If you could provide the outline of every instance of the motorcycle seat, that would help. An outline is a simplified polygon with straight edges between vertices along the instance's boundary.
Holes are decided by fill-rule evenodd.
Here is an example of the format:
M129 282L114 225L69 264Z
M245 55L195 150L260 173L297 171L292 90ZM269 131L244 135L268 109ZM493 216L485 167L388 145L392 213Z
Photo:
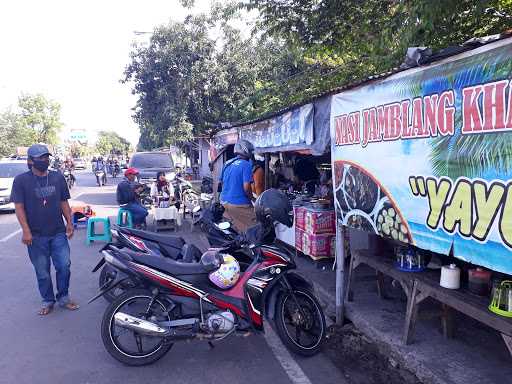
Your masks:
M188 244L188 243L183 246L181 253L182 253L182 262L189 263L196 263L200 261L202 254L201 250L194 245L192 244Z
M132 259L137 263L160 270L160 271L168 273L172 275L190 275L207 274L208 272L205 268L201 263L192 263L180 262L167 258L160 258L162 257L143 255L138 254L136 255L131 255Z
M120 227L119 230L125 234L132 235L137 237L169 246L175 248L182 249L186 243L182 237L165 235L161 234L157 234L152 232L128 228L124 227Z

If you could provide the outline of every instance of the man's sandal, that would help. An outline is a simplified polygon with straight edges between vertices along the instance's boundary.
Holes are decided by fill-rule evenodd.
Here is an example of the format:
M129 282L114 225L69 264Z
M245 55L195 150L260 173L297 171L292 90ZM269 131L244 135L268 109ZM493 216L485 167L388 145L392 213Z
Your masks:
M41 316L45 316L49 314L53 311L53 305L49 305L51 306L45 306L41 308L38 312L38 315Z

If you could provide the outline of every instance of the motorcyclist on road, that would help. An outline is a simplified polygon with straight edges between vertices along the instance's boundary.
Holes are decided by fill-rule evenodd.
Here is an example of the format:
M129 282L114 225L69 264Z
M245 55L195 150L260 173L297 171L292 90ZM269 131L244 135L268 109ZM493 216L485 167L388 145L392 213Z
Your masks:
M102 156L99 156L95 162L93 158L93 171L106 171L105 167L106 169L105 163Z
M75 176L73 174L74 169L75 171L75 166L73 161L71 157L67 155L66 159L63 164L63 169L69 171L72 182L74 183L76 180Z
M107 160L107 169L108 173L112 175L113 173L113 161L112 157L109 156Z
M106 174L106 168L105 163L103 160L102 156L99 156L96 162L93 163L93 172L95 173L103 171L103 184L106 184L107 179ZM100 184L98 175L96 175L97 180L98 184Z
M114 175L117 176L120 172L120 166L119 162L117 158L115 158L113 162L113 177Z
M62 161L61 160L59 157L60 156L56 156L54 160L53 167L53 168L59 172L61 172Z

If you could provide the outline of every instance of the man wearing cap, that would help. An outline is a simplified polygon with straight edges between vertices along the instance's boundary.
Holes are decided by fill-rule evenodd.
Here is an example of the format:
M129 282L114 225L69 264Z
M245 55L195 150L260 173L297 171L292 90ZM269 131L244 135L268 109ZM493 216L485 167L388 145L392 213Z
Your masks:
M45 145L35 144L28 149L28 156L27 163L29 171L19 175L14 180L11 195L11 199L15 205L16 215L22 229L22 242L27 245L29 257L34 267L42 300L42 307L38 313L43 316L51 312L56 302L65 309L75 310L80 307L69 298L70 266L70 249L68 241L73 235L73 226L71 218L71 211L68 201L70 196L65 179L58 171L48 171L50 153ZM56 271L57 295L54 294L50 269L50 259ZM63 215L67 221L65 226L63 219Z
M118 203L122 208L131 212L133 221L135 227L139 228L145 224L145 220L148 214L148 210L139 203L137 196L142 190L143 186L135 181L138 171L134 168L129 168L124 172L125 178L118 185L116 195Z

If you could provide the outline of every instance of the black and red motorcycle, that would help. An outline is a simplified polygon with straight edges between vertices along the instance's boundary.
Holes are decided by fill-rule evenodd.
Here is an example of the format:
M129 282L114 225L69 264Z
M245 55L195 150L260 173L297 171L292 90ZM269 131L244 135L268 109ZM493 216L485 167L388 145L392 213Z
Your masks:
M130 365L144 365L153 363L165 355L176 341L198 339L214 342L222 340L232 335L246 335L254 331L263 331L263 323L265 319L273 320L279 337L290 350L301 355L310 356L319 351L326 332L325 318L321 307L314 295L312 285L292 270L296 268L292 253L283 248L273 245L275 234L272 217L266 223L262 222L252 229L253 235L237 239L224 248L214 248L207 251L198 263L184 263L139 252L109 244L101 250L105 262L126 274L127 278L137 282L137 288L127 291L109 305L103 317L101 333L104 346L111 355L121 362ZM210 282L209 274L222 266L224 257L240 247L248 250L253 257L250 263L240 262L241 274L235 285L226 290L221 290ZM102 290L91 301L106 293ZM248 238L260 240L255 242Z

